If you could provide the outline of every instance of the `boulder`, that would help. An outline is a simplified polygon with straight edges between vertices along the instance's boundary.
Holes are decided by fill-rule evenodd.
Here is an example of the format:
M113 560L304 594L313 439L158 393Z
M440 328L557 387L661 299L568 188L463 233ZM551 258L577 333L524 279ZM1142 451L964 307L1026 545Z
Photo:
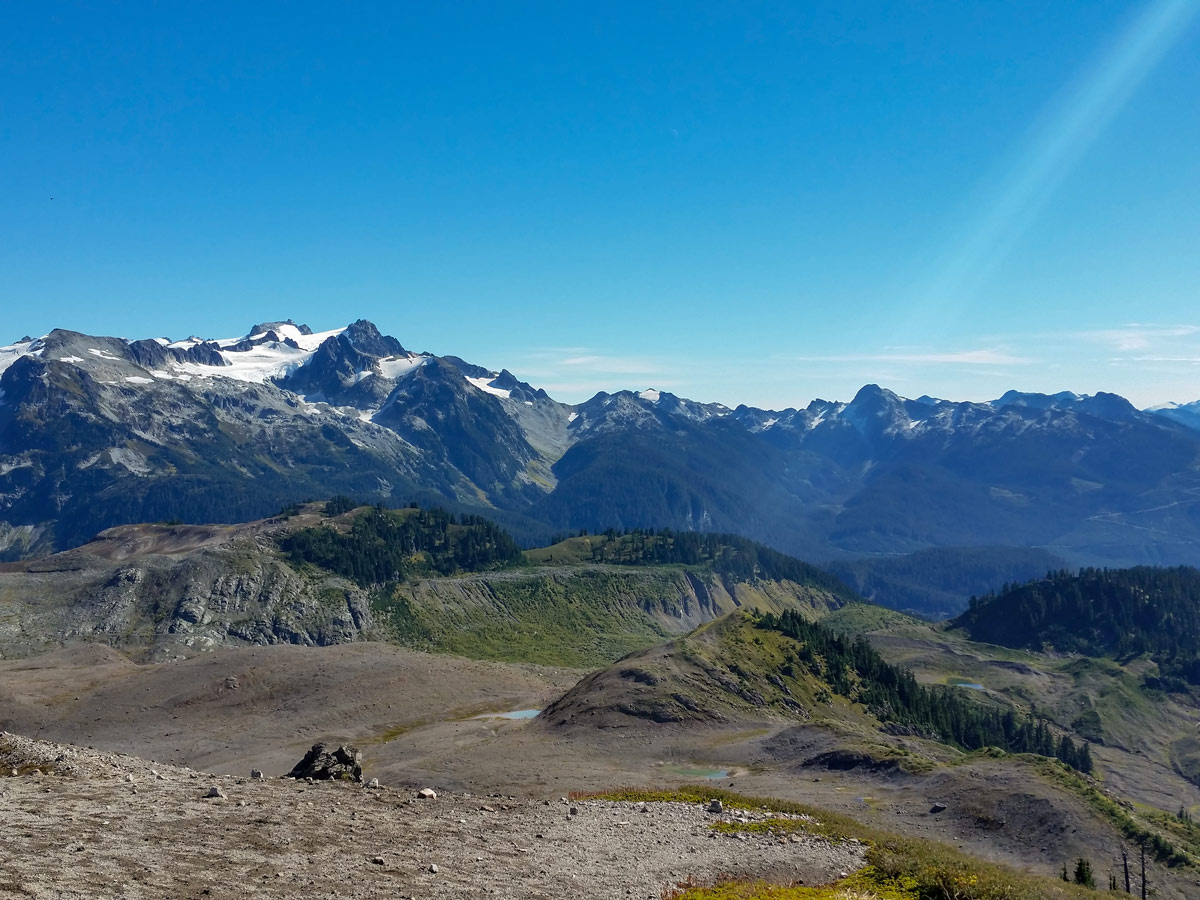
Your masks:
M354 747L342 745L331 751L322 743L316 743L305 755L290 772L287 777L298 779L362 781L362 752Z

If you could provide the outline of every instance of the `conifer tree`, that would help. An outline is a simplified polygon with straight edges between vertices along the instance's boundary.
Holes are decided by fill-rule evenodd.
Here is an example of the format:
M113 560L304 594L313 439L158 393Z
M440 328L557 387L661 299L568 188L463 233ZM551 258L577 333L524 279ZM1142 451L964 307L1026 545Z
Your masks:
M1074 883L1089 888L1095 888L1095 883L1090 862L1087 859L1080 857L1077 861L1074 872Z

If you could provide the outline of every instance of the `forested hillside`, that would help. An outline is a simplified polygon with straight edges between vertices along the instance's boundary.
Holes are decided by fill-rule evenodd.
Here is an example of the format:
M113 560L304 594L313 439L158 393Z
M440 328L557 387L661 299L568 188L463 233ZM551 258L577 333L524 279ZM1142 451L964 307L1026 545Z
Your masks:
M1047 646L1057 651L1123 658L1145 654L1157 661L1165 687L1178 687L1180 680L1200 686L1200 570L1188 567L1165 568L1137 567L1128 569L1084 569L1077 573L1055 571L1040 579L1006 587L998 593L971 599L968 611L954 621L955 626L964 630L972 639L1017 648L1040 649Z
M480 517L468 515L457 516L439 508L412 508L393 510L374 507L354 517L347 531L329 524L293 531L280 538L279 546L295 564L311 564L346 577L365 587L417 576L436 574L447 575L462 571L476 572L519 565L524 561L521 551L510 535L493 523ZM335 497L327 506L327 513L346 512L347 501Z
M907 726L924 735L969 751L993 746L1012 752L1027 752L1057 758L1079 771L1090 772L1094 766L1088 744L1077 745L1069 736L1056 737L1044 722L1018 715L1011 708L1003 711L974 702L954 689L935 689L919 684L910 671L888 664L863 636L850 641L790 610L779 615L767 614L760 619L757 627L780 632L800 644L795 660L787 663L784 670L802 666L815 676L824 680L835 693L861 703L881 721Z
M821 587L845 601L858 599L857 595L829 571L735 534L704 532L680 532L667 529L637 529L621 532L610 530L592 536L583 531L577 538L563 539L551 547L530 551L527 555L539 562L565 561L625 565L676 565L701 568L736 581L788 581Z

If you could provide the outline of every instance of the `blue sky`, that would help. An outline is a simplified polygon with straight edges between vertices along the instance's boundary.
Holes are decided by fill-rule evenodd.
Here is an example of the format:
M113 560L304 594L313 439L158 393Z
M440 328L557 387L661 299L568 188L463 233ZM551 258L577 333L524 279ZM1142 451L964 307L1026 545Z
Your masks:
M236 336L258 320L289 316L323 330L365 316L409 346L509 369L568 401L605 389L656 387L699 399L777 407L850 396L868 381L908 394L986 400L1008 389L1118 391L1141 405L1200 397L1200 0L1070 3L951 2L600 4L543 3L345 4L334 17L328 4L0 4L0 343L56 327L129 336Z

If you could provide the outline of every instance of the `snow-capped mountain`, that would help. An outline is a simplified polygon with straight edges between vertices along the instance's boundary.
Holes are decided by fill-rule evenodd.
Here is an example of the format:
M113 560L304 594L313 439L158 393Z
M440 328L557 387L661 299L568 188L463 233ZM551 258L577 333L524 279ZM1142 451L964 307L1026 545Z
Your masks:
M661 527L733 530L815 559L946 546L1008 545L1044 547L1077 562L1200 562L1200 429L1200 403L1139 412L1117 395L1007 393L989 404L906 398L868 384L849 402L815 400L803 409L768 410L695 402L655 388L599 394L584 403L567 406L506 370L489 370L455 356L415 353L363 320L323 333L289 321L257 323L243 337L127 340L59 330L0 349L0 547L8 557L81 543L105 526L143 520L238 520L269 514L296 500L343 493L398 504L417 499L488 514L529 538L568 528Z
M1146 412L1152 413L1194 429L1200 430L1200 401L1193 402L1184 404L1173 402L1150 408Z

